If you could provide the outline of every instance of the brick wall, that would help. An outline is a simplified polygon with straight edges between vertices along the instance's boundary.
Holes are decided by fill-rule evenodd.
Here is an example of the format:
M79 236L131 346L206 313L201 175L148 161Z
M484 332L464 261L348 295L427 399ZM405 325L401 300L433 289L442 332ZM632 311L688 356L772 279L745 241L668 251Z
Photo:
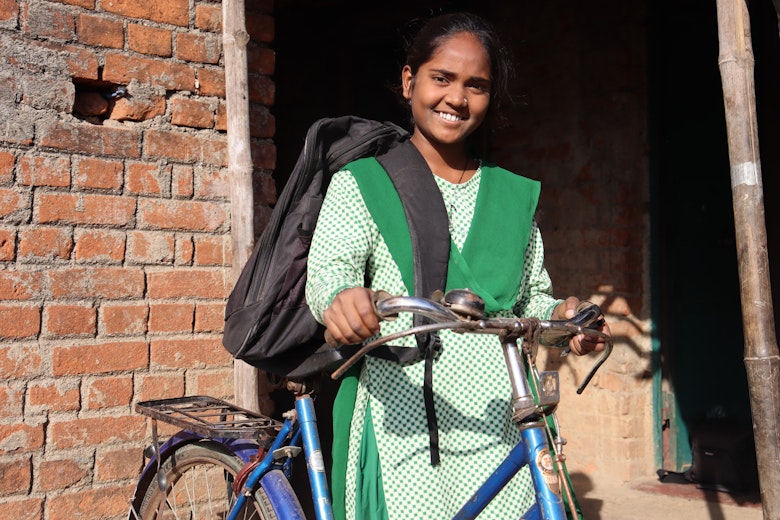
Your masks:
M33 519L121 518L126 513L148 433L146 420L132 411L137 400L197 394L232 396L232 361L221 345L224 302L231 287L230 212L226 179L225 90L221 37L221 3L206 1L0 0L0 445L0 518ZM267 1L254 2L248 11L252 145L257 174L260 224L267 216L267 204L273 201L274 121L268 109L273 100L272 3Z
M568 440L569 469L594 480L615 478L621 481L655 474L652 380L651 328L649 277L650 256L647 85L646 2L610 2L564 7L549 2L525 6L520 14L512 3L497 2L493 19L506 21L505 33L511 35L518 65L515 91L519 106L511 115L513 127L496 141L496 162L543 182L537 218L544 238L546 262L557 296L575 295L598 303L607 314L615 340L615 352L581 396L574 393L595 361L595 357L559 356L557 352L542 353L541 367L560 371L562 399L559 411L564 435Z

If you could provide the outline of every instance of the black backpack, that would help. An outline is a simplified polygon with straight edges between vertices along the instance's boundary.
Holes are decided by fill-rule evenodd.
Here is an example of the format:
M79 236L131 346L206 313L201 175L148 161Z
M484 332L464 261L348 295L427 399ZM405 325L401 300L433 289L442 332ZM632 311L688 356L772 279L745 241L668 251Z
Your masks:
M272 374L290 377L302 377L332 368L348 357L356 348L333 349L324 343L324 329L314 318L305 301L307 259L312 237L324 196L333 174L352 160L374 156L382 164L396 187L406 213L415 252L415 294L429 296L437 288L443 289L449 252L449 234L445 207L432 175L420 176L420 168L428 169L425 161L408 141L408 133L396 125L349 116L317 120L308 130L303 149L274 209L269 223L256 244L227 301L223 341L224 346L234 357ZM374 354L403 362L421 359L421 353L416 349L390 347ZM425 244L426 255L423 261L417 261L422 248L417 244Z

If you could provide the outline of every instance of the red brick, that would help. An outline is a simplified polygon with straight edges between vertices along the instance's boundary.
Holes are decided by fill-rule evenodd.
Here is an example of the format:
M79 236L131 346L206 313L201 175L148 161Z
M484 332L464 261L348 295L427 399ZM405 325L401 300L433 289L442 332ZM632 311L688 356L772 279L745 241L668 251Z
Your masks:
M176 241L176 252L175 265L192 265L194 253L194 245L192 237L183 237L179 236Z
M60 121L44 121L36 125L36 130L40 130L40 146L64 150L71 153L79 152L87 155L106 156L113 156L123 158L138 158L140 154L140 132L134 129L112 127L85 123L77 124Z
M87 385L86 392L86 407L91 410L121 406L128 406L132 398L133 390L133 382L131 374L126 376L108 377L102 378L92 381Z
M101 329L104 334L109 335L134 335L145 334L147 330L148 307L145 303L131 304L126 304L103 304L101 308Z
M19 500L5 500L0 502L0 518L19 520L40 520L43 516L43 498L24 498Z
M133 479L137 478L143 467L143 453L138 447L134 446L130 448L122 448L99 450L96 455L96 464L95 466L96 480L100 482L110 481L124 479Z
M253 164L257 169L272 170L276 168L276 146L270 141L261 141L251 143Z
M65 46L58 51L63 57L67 65L69 73L73 78L94 80L98 80L98 57L94 50L81 48L70 46Z
M143 297L144 287L144 274L142 270L125 267L119 267L69 268L48 272L51 293L54 298L107 298L114 299Z
M158 299L186 297L219 299L227 297L232 287L228 279L228 269L212 270L179 269L170 271L158 271L148 273L148 293L150 298Z
M96 333L96 308L87 305L67 304L55 305L47 305L44 309L44 330L47 335L56 336L93 335Z
M187 387L189 395L207 395L221 398L230 399L234 393L234 386L232 365L229 362L225 368L217 369L211 369L207 371L191 370L187 371Z
M215 129L219 131L227 131L227 112L226 103L220 102L215 115Z
M265 206L273 206L276 202L276 185L272 176L267 174L263 174L259 175L255 175L252 181L253 185L254 197L255 205L259 204L261 208Z
M126 259L129 263L136 264L149 264L156 265L173 263L175 240L172 234L159 233L139 231L132 231L128 237L128 243Z
M270 77L256 74L250 74L248 90L249 98L250 102L254 103L258 103L265 106L272 106L275 101L275 83Z
M13 153L0 151L0 184L11 184L13 181L13 170L17 159Z
M74 187L113 190L118 190L122 188L123 164L121 161L113 160L106 160L95 158L82 158L78 163L72 180Z
M8 188L0 188L0 217L5 222L19 222L27 220L29 213L29 192L25 192Z
M158 60L112 53L106 55L103 76L103 80L121 84L126 84L135 79L141 83L164 87L168 90L184 90L193 91L195 83L195 72L190 66L183 64L157 61Z
M195 246L194 265L230 265L232 261L231 243L229 235L223 236L205 236L195 239Z
M53 412L72 411L78 411L80 408L80 393L77 383L67 383L61 379L53 382L36 382L30 383L27 392L27 406L31 407L35 411L49 411Z
M126 236L124 232L118 231L112 231L97 229L89 229L89 230L77 232L75 250L74 250L76 262L93 263L119 263L123 261L125 256L125 246Z
M176 98L171 101L172 110L171 115L171 121L174 125L205 129L214 127L214 119L215 111L212 103L201 99L196 99Z
M57 421L51 420L48 430L47 446L56 450L121 442L138 441L143 439L145 430L145 418L139 415L121 416L112 415L103 417L83 418L72 420Z
M0 300L28 300L40 296L42 287L42 272L13 271L6 270L0 272Z
M32 459L28 456L23 458L0 460L0 496L16 494L25 494L29 492L32 484Z
M38 260L69 260L73 247L73 242L70 230L65 228L47 227L40 228L29 228L20 230L19 235L19 250L18 254L20 259L33 261Z
M225 79L224 69L220 68L202 68L198 70L198 83L199 87L197 93L204 96L214 96L224 98L226 94ZM252 88L250 83L250 92Z
M24 392L21 386L22 382L9 384L0 383L0 418L17 418L23 416L22 405L24 401Z
M216 35L205 33L180 32L176 34L176 57L184 61L214 64L218 63L221 55L220 40Z
M209 165L222 166L227 166L226 139L222 136L211 134L202 135L156 130L149 130L146 134L146 138L144 142L144 152L147 156L157 158L166 158L170 160L188 163L201 162Z
M41 374L42 368L42 360L39 347L16 343L6 347L0 347L0 372L5 378L28 377Z
M197 186L196 197L204 199L217 199L228 200L230 196L230 187L227 175L228 175L227 169L216 170L200 171L200 181Z
M145 199L139 201L137 224L139 228L152 229L175 229L189 231L198 231L213 232L224 228L227 223L227 217L225 209L221 205L204 201L178 201Z
M91 469L91 460L85 457L81 457L77 459L72 458L66 459L41 461L37 478L40 491L52 491L65 489L82 483L90 475Z
M195 27L202 30L218 33L221 33L222 21L222 13L221 4L197 4L195 7Z
M223 332L224 322L225 304L221 302L219 303L211 303L199 302L196 307L195 316L195 332L215 332L219 333Z
M52 0L52 1L64 4L82 7L87 9L94 10L95 6L95 0Z
M64 493L47 499L48 520L85 520L97 518L110 518L126 516L128 507L127 499L133 495L134 485L117 487L107 487L96 489L84 489L73 492Z
M133 163L128 165L127 170L127 174L126 191L131 194L162 195L166 194L170 182L172 166L164 166L154 163Z
M70 160L66 157L57 157L25 156L19 159L19 184L23 185L36 186L70 187Z
M266 43L273 43L275 36L275 21L273 17L269 15L251 11L247 11L246 16L246 25L247 31L250 36L252 41Z
M77 16L76 26L76 30L79 42L89 45L114 48L122 48L124 45L124 28L121 22L113 20L100 16L85 14L81 14Z
M164 114L166 109L166 102L164 96L159 96L153 95L149 97L142 97L138 96L122 98L116 101L110 113L110 119L120 121L145 121Z
M131 198L107 195L66 193L40 193L37 198L37 222L42 223L96 224L120 226L125 226L131 223L135 210L135 200Z
M16 232L12 229L0 229L0 261L8 262L14 260L16 255Z
M23 4L21 16L21 25L24 32L36 37L47 37L65 40L70 40L75 38L75 23L73 15L66 11L44 4L35 3L31 4Z
M19 11L19 5L18 1L14 0L0 0L0 21L14 20L18 17Z
M40 313L40 307L36 306L25 306L9 304L0 304L0 321L3 325L0 329L0 338L13 339L29 338L37 336L40 331L41 322Z
M261 138L272 138L275 134L275 119L267 107L256 104L250 104L250 133L252 137Z
M170 30L155 27L151 27L135 24L128 24L127 32L128 44L130 50L144 54L148 54L163 57L168 57L172 56L172 34Z
M174 165L172 171L172 196L178 198L188 198L192 197L194 190L193 186L194 182L193 168L189 166Z
M133 370L146 367L148 362L148 348L145 341L127 341L123 342L108 342L89 345L60 347L56 346L52 349L53 371L55 376L96 373Z
M206 339L195 338L197 339L152 339L150 348L152 368L185 368L190 369L197 368L221 366L229 364L232 358L223 346L220 338Z
M188 0L170 0L163 2L128 0L114 0L111 2L106 2L106 5L101 4L101 7L107 11L130 18L138 18L185 27L189 24L189 4Z
M160 375L137 375L136 380L140 379L140 387L137 393L141 401L158 399L182 397L185 390L183 374L177 371L168 374Z
M0 455L15 453L24 453L37 451L43 447L44 435L43 424L36 425L18 422L14 424L0 424Z
M194 319L194 303L154 303L150 305L149 332L152 333L192 332Z
M250 45L247 48L247 68L257 74L268 75L273 75L275 70L275 62L276 56L274 51L269 48Z

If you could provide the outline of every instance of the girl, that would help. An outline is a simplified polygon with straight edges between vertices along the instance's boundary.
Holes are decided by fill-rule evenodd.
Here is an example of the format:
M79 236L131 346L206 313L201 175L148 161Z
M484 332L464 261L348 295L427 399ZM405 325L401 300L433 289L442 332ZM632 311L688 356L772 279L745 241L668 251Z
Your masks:
M441 332L442 348L433 365L434 404L438 425L440 463L432 464L423 393L423 362L404 365L369 356L358 373L343 381L334 406L334 463L332 481L335 516L360 519L449 519L489 475L520 437L510 419L510 390L504 378L496 377L505 363L496 337ZM565 301L553 299L551 283L543 264L543 245L533 217L540 185L469 155L467 141L491 114L497 113L507 92L509 65L496 34L487 22L472 14L456 13L433 18L420 30L408 49L406 64L401 71L401 91L411 110L413 129L410 141L428 164L445 202L453 245L447 280L467 275L451 259L458 256L490 313L560 319L573 316L578 300L572 296ZM331 182L318 221L308 261L307 300L315 316L341 344L358 344L377 334L387 334L411 327L411 316L403 315L393 322L378 323L370 302L374 290L383 289L393 294L409 294L395 262L347 165ZM479 517L500 519L519 517L535 499L527 469L520 472ZM594 350L598 346L579 336L569 345L576 354ZM414 338L407 338L406 346L416 346Z

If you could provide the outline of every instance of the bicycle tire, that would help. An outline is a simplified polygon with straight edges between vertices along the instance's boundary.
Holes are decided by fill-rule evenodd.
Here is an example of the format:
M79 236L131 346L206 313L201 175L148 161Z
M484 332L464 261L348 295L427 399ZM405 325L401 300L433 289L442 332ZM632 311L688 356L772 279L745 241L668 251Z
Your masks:
M163 463L161 469L167 480L167 494L163 494L155 478L151 479L147 487L143 492L143 500L139 509L140 520L168 520L186 518L193 518L213 520L225 520L234 501L232 490L233 479L243 465L243 461L237 456L215 442L198 442L178 446ZM278 520L275 509L264 489L259 487L237 518L244 520ZM163 498L166 502L160 507Z

